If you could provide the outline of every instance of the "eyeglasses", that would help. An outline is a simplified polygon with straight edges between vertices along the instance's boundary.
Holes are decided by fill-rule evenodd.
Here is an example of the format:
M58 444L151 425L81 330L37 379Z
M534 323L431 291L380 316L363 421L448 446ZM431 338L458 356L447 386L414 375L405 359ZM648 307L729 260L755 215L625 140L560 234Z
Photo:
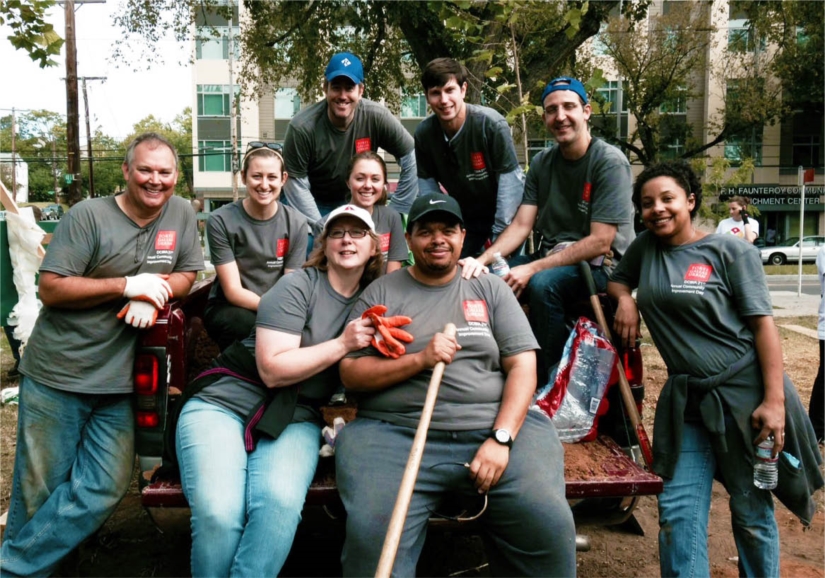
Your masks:
M338 239L342 239L347 233L353 239L358 239L366 237L369 233L369 229L333 229L328 232L328 238Z
M467 522L475 520L479 518L485 513L488 506L488 495L486 492L483 496L483 503L477 513L468 516L468 509L464 507L464 504L457 505L453 504L456 507L462 510L455 514L445 514L437 512L427 507L427 509L433 517L460 522ZM444 462L432 465L429 469L444 466L459 466L469 469L469 463L463 462Z

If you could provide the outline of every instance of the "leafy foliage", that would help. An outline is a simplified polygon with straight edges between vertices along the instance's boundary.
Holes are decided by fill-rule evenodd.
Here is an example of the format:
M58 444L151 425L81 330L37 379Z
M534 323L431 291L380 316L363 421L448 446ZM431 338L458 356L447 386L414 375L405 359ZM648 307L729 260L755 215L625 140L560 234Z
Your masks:
M0 25L8 25L12 32L7 38L16 49L26 51L32 59L42 68L58 65L52 57L59 54L64 41L54 29L53 25L45 21L46 11L55 4L55 0L0 0Z

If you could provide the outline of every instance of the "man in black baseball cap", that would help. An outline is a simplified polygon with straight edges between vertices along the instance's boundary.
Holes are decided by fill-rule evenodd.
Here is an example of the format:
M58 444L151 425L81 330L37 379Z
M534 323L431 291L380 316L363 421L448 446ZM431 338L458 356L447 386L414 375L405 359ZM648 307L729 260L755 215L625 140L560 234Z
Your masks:
M434 194L420 197L414 202L410 211L406 230L409 233L412 229L413 223L420 220L426 215L440 212L449 214L456 218L463 228L464 222L461 210L459 205L455 198L442 194Z

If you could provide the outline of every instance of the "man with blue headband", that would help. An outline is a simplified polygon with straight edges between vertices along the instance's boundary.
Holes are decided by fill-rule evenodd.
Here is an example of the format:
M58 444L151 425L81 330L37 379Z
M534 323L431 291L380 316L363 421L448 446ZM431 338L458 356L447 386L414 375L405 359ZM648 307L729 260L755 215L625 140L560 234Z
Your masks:
M477 274L481 266L492 263L494 253L512 255L535 229L542 237L536 254L511 259L511 272L504 278L517 295L524 293L530 308L530 322L541 348L539 378L546 381L548 371L560 360L568 333L564 323L565 308L579 301L588 292L576 264L589 260L598 291L605 291L609 271L634 239L631 171L628 160L619 149L591 136L588 124L592 112L584 85L578 79L560 76L549 83L542 94L543 120L556 143L537 155L529 166L522 203L513 221L474 264L465 262L463 275Z

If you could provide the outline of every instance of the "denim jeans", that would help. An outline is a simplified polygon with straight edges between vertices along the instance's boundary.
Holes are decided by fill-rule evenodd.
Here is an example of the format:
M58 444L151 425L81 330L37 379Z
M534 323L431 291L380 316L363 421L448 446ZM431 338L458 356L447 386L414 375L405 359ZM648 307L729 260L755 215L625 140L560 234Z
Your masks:
M84 540L103 525L128 490L134 463L134 421L131 394L78 394L49 387L24 376L20 385L16 455L8 522L0 555L0 564L3 576L46 575L53 573L60 561Z
M754 487L751 476L741 476L741 461L734 456L744 456L745 448L732 419L728 415L725 428L733 435L727 435L728 453L715 457L707 431L700 423L684 423L682 446L673 479L666 480L663 493L658 497L660 567L662 576L710 576L708 556L708 521L714 472L719 467L730 497L729 501L734 538L738 550L740 576L775 577L779 575L779 540L771 492Z
M530 410L514 443L507 468L496 486L490 489L487 512L479 519L485 531L487 553L493 576L574 576L576 572L574 521L565 494L563 474L563 450L551 421L542 414ZM339 491L348 514L342 562L344 576L374 576L404 469L416 429L360 417L342 429L336 442L336 472ZM429 513L439 510L451 494L479 497L463 464L470 462L479 448L490 436L490 429L466 431L446 431L430 430L393 569L392 576L415 576L416 565L424 543Z
M526 293L526 298L530 308L529 319L534 334L541 348L538 358L539 374L539 384L547 383L548 371L561 359L566 341L570 333L565 324L566 311L570 306L589 297L587 286L580 273L578 265L570 265L543 270L533 275L529 282ZM597 291L602 292L606 290L608 276L603 267L590 267ZM513 258L509 264L513 267L534 261L542 257L538 252L532 255Z
M261 438L253 452L248 454L244 448L244 421L235 413L194 397L186 403L179 418L176 445L183 489L191 509L192 544L191 569L193 576L276 577L291 548L307 492L316 469L321 438L319 425L311 422L291 423L277 439Z

